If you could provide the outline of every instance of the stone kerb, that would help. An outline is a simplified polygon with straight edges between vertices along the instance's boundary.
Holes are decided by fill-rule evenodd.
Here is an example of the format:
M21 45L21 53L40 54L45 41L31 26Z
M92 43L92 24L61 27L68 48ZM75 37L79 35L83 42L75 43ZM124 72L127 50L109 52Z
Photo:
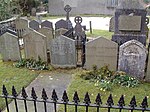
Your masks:
M51 56L51 64L56 68L67 68L65 67L69 68L76 67L76 53L75 44L75 40L69 38L62 35L58 37L57 37L52 40L50 58Z
M85 65L86 69L92 69L93 65L95 65L99 68L104 67L102 66L107 66L112 70L116 70L117 68L117 60L118 48L118 44L112 41L102 37L99 37L86 43L86 61Z
M143 79L145 76L145 66L147 55L147 50L143 44L136 40L133 40L129 41L120 46L119 51L119 56L118 69L119 71L123 71L132 76L140 80L144 80Z

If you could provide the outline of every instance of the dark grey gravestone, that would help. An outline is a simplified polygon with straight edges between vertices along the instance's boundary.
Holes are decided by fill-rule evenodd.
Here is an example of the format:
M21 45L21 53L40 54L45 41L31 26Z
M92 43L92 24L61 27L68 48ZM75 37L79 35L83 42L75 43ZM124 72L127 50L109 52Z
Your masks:
M146 31L145 27L148 23L148 18L146 16L147 12L146 11L139 2L138 0L121 0L118 7L117 8L115 14L115 23L114 27L115 27L114 31L114 35L112 36L112 40L116 42L120 45L121 45L126 42L134 39L140 42L145 45L146 45Z
M35 30L38 30L39 28L39 22L35 21L37 20L33 20L29 22L29 27Z
M45 20L47 21L45 21L41 23L41 28L45 27L50 28L54 29L53 28L53 23L52 22Z
M119 71L123 71L132 76L140 80L144 80L143 79L145 75L144 72L145 74L145 64L147 56L147 50L143 44L136 40L133 40L129 41L120 46L119 53L119 58L118 69Z
M58 21L55 23L55 30L62 28L67 29L68 29L68 22L62 19Z
M58 37L53 40L52 39L51 48L51 63L54 67L58 68L57 67L63 68L67 67L71 68L72 67L76 67L76 53L75 44L75 40L73 40L69 38L62 35Z
M2 60L5 61L16 61L21 60L21 55L19 47L19 43L18 38L17 36L12 34L8 32L4 33L4 34L0 36L0 47L1 51L0 49L2 56Z
M74 29L75 31L75 36L79 36L84 38L85 34L83 27L81 24L82 22L82 18L80 16L76 16L74 20L76 24Z
M66 13L66 20L68 24L68 29L71 29L72 28L72 24L69 18L69 14L72 9L69 5L66 5L64 8L64 9Z

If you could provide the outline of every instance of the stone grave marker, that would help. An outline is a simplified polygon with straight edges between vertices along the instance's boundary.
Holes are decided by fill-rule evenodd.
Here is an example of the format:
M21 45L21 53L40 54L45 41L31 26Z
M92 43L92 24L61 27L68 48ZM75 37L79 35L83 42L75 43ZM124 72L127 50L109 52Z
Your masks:
M148 82L150 82L150 43L149 45L149 53L148 58L147 71L145 80Z
M87 42L85 46L86 46L86 61L85 65L87 66L84 66L88 69L92 69L93 65L95 65L99 68L104 67L102 66L107 66L112 70L116 70L117 68L117 60L118 48L118 44L112 41L102 37L98 37L100 38L97 38L91 41Z
M58 37L66 33L68 30L63 28L61 28L56 30L55 31L55 37Z
M62 35L52 40L51 49L51 63L54 67L58 67L63 68L67 67L71 68L72 67L76 67L76 53L75 44L75 40L73 40L69 38Z
M39 28L39 22L35 21L37 20L33 20L29 22L29 27L35 30L38 30Z
M2 60L5 61L16 61L21 60L21 56L19 46L19 41L17 36L12 34L8 32L4 33L4 34L0 36L0 50L1 48L0 52L1 50Z
M39 56L42 60L43 61L47 62L47 55L46 50L47 52L46 43L46 36L45 36L42 34L34 30L31 30L33 31L29 31L31 32L25 35L24 36L23 38L24 42L25 58L28 59L32 59L30 58L34 59L38 61Z
M132 40L136 40L140 42L146 46L146 31L145 27L148 23L148 18L146 17L147 13L146 9L143 6L139 0L122 0L118 1L120 2L117 8L116 9L114 19L115 20L114 25L114 35L112 36L112 40L116 42L120 45L124 44L124 43L129 41Z
M36 8L32 8L31 12L31 16L36 16Z
M45 27L41 28L37 31L46 36L47 45L46 43L47 46L47 49L50 50L50 44L52 40L54 37L53 33L53 29Z
M145 66L147 54L147 51L144 45L138 41L136 40L132 40L130 41L129 41L120 46L119 53L119 57L118 70L123 71L132 76L140 80L143 80L145 71Z
M15 27L18 37L21 37L27 32L28 28L29 25L28 20L19 18L15 20Z
M62 28L67 29L68 29L68 22L62 19L58 21L55 23L55 30Z
M115 24L114 23L115 21L113 16L110 20L109 25L109 32L114 32L115 28Z
M53 28L53 23L52 22L45 20L47 21L45 21L41 23L41 28L45 27L50 28L54 29Z
M66 5L64 8L64 9L66 13L66 20L68 24L68 30L73 28L72 25L72 24L69 18L69 14L72 9L69 5Z

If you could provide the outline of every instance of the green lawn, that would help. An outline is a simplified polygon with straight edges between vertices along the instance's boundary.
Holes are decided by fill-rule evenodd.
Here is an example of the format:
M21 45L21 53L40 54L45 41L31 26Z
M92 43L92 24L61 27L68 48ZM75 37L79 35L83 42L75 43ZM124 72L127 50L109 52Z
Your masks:
M113 34L113 32L111 32L104 30L93 30L92 34L89 33L91 32L87 32L87 37L91 37L95 38L100 36L103 37L108 38L106 39L111 39Z
M14 67L12 62L2 62L1 57L0 55L0 90L3 90L1 89L3 85L6 85L7 88L9 93L10 93L11 96L11 89L13 85L16 87L17 92L20 92L22 87L25 87L31 83L31 81L32 81L37 77L39 73L37 72L28 70L24 68L21 69L17 68ZM5 106L5 101L2 99L0 99L0 108L4 108ZM2 91L0 91L0 94L2 94Z
M103 91L98 88L99 87L95 87L93 82L89 82L89 80L85 80L80 78L79 76L81 71L77 73L76 73L73 78L72 82L69 86L67 90L70 101L74 100L73 99L73 95L75 91L77 91L79 95L81 104L83 102L84 96L86 92L89 92L92 104L93 103L95 103L95 100L98 93L102 94L101 95L102 101L104 105L105 105L109 95L112 94L113 96L114 102L116 106L121 95L125 95L125 102L126 106L128 106L132 97L135 95L137 100L137 105L139 106L141 103L144 97L147 96L148 98L148 104L150 104L150 82L149 84L147 83L140 84L138 87L132 88L123 87L117 86L113 86L113 87L112 91ZM70 105L69 108L68 108L70 112L74 110L74 107L70 108ZM85 106L84 108L80 108L80 112L85 111ZM92 108L89 108L92 110L89 112L95 112L97 111ZM59 112L63 112L60 110L63 110L63 106L61 106ZM104 112L107 110L103 110ZM124 111L127 112L129 111ZM115 110L114 112L116 112Z

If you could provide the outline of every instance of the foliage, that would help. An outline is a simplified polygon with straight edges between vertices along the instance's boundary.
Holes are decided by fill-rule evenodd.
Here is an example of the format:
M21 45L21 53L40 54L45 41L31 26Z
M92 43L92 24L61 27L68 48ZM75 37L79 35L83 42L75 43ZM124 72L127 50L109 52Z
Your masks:
M139 81L134 78L124 74L123 76L121 73L117 72L113 79L112 80L113 83L119 85L127 87L136 87L139 83Z
M38 61L37 61L33 59L23 59L19 61L19 62L15 64L15 67L20 68L21 67L25 67L29 69L40 70L48 70L49 68L46 62L43 62L40 57L39 57Z
M94 64L93 69L93 70L85 72L86 73L81 74L81 76L80 77L86 80L89 80L95 83L95 86L100 87L100 89L105 91L106 90L110 91L112 89L112 85L117 85L127 87L132 87L132 88L136 87L139 83L139 81L132 77L127 75L126 73L122 72L116 72L109 70L108 66L105 66L99 69L97 69L97 68Z
M10 5L11 1L9 0L0 0L0 21L7 19L11 17L11 12L10 14L11 9Z

